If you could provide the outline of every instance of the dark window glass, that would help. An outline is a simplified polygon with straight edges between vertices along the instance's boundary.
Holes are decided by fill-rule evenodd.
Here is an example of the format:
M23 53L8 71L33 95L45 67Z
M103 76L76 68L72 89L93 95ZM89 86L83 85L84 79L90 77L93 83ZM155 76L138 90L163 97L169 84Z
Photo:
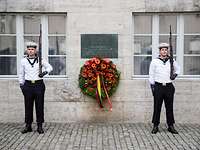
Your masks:
M65 34L65 26L66 16L62 15L59 16L55 15L51 15L53 16L48 16L48 26L49 34Z
M134 53L135 55L146 54L152 54L152 45L151 47L152 43L152 37L150 36L135 36L134 39Z
M170 30L170 24L171 26L171 30L172 34L175 33L176 33L177 25L177 16L175 15L160 15L159 18L159 30L160 34L168 34Z
M49 37L49 55L65 55L66 53L66 38L62 36L52 36L54 37Z
M17 73L17 68L16 57L0 57L0 65L1 63L0 71L0 75L16 75Z
M16 32L16 17L13 15L0 15L0 34L15 34Z
M185 56L184 59L184 75L200 75L200 56Z
M197 34L195 33L200 33L200 14L189 14L191 15L187 14L189 15L184 15L184 32L188 34L194 33Z
M40 30L40 16L28 15L26 16L24 16L24 33L27 34L39 34Z
M134 75L148 75L149 73L149 69L150 63L152 59L151 56L134 56L134 67L135 65L134 70Z
M49 74L51 75L66 75L66 57L59 57L61 56L57 57L53 56L54 57L49 57L49 62L52 66L53 67L53 71Z
M0 55L16 55L16 37L14 36L0 36Z
M148 15L135 15L134 18L134 34L151 34L152 32L152 16Z
M184 38L184 53L187 54L200 54L200 35L185 35Z

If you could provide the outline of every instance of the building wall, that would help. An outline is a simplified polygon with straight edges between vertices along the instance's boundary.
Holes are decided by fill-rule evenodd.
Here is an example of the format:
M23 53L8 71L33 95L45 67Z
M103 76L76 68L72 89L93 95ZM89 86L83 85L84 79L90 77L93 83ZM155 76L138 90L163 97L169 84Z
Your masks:
M111 98L113 105L113 111L109 112L101 111L97 105L96 100L89 98L85 95L81 94L76 82L72 82L67 79L62 79L60 80L45 80L46 85L45 106L45 121L48 122L81 122L79 121L88 122L151 122L152 113L153 107L153 100L149 86L148 81L144 79L122 80L120 82L119 88L115 94ZM175 83L176 88L176 92L175 96L174 105L175 120L179 123L200 123L199 119L200 109L200 103L199 99L200 95L199 91L200 87L200 81L190 80L184 80L178 79ZM0 122L23 122L24 116L24 108L23 97L18 84L17 80L0 80L1 91L0 92L0 112L1 116L0 118ZM165 123L165 111L164 106L161 117L161 121Z
M0 12L11 12L15 13L32 12L67 12L67 48L68 52L67 78L55 79L46 79L45 112L45 117L47 122L77 122L81 121L108 122L151 122L153 106L153 101L149 85L148 80L143 78L141 79L132 78L132 74L133 68L132 61L132 12L195 12L200 10L200 0L166 0L162 1L158 0L125 0L64 0L56 1L36 0L30 1L26 0L20 1L4 0L0 2ZM110 33L119 35L118 59L113 60L121 72L121 78L118 90L111 98L113 105L113 112L101 112L95 100L88 97L82 94L78 86L78 76L81 66L85 60L80 58L80 34L87 34L97 34ZM174 83L176 87L175 101L174 106L176 122L187 123L185 122L196 123L200 123L199 115L200 113L200 80L191 78L189 79L179 79ZM0 122L22 122L24 118L24 108L23 97L17 79L2 78L0 81ZM165 122L165 115L163 106L162 118L162 122Z

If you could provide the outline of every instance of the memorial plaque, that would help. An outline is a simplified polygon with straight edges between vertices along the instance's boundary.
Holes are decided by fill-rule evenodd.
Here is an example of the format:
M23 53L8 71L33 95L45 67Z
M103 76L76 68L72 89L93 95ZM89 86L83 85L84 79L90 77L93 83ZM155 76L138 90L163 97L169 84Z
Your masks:
M103 58L118 58L118 34L81 34L81 58L89 58L97 56Z

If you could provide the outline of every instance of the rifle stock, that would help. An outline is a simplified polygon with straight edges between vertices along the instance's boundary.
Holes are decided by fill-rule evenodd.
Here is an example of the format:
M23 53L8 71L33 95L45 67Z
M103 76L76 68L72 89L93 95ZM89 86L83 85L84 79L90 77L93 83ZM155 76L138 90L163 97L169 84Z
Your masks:
M40 23L40 29L39 42L38 55L39 53L38 59L39 57L39 74L43 73L42 72L42 41L41 43L42 37L42 31L41 27L42 27Z

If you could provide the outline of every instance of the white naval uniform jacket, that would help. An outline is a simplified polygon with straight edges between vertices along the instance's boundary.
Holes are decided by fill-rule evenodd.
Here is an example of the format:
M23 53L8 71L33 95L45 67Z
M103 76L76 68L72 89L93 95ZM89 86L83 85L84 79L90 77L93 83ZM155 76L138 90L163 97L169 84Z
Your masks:
M161 60L158 58L156 58L152 60L150 64L149 73L149 80L150 84L155 84L155 82L164 83L170 83L173 81L170 78L170 60L168 59L165 63ZM180 75L180 68L176 61L174 60L173 64L174 66L174 71L175 71L174 73L178 75L179 73Z
M20 68L19 77L19 82L20 84L24 84L25 80L39 80L43 79L38 76L39 74L39 61L36 61L32 66L27 59L29 59L32 64L34 61L34 59L30 59L26 57L21 60ZM47 71L49 73L53 70L52 66L46 61L43 58L42 61L42 69L43 71Z

